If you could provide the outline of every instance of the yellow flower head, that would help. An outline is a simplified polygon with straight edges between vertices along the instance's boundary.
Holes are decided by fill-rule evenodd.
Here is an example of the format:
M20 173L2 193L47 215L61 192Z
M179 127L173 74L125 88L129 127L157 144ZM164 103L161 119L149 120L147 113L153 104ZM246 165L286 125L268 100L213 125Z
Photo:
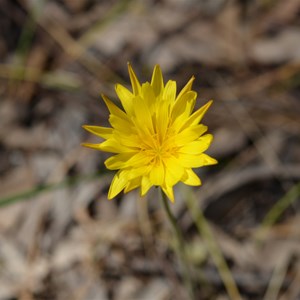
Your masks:
M83 144L84 146L107 152L111 152L115 154L105 161L105 166L111 170L118 170L112 181L107 198L112 199L124 189L125 193L139 187L143 197L152 186L160 186L164 192L172 202L174 201L173 186L180 181L188 185L196 186L202 184L199 178L191 168L197 168L202 166L216 164L216 160L203 153L210 146L213 136L209 134L204 134L207 130L207 126L199 123L212 102L210 101L195 112L192 112L196 101L197 93L191 90L194 79L193 76L176 97L176 82L171 80L164 85L162 73L160 67L156 65L153 72L151 82L140 84L130 64L128 64L128 68L132 87L132 92L120 84L116 84L116 91L124 110L121 109L103 95L103 99L110 113L109 120L111 128L87 125L83 127L90 132L106 140L98 144Z

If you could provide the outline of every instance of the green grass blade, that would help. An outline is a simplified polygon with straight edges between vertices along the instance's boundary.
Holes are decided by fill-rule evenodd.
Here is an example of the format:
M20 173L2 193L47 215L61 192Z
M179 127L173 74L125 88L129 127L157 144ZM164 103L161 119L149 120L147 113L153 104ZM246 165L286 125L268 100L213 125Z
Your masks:
M1 198L0 199L0 207L7 206L12 204L30 199L39 195L39 194L48 192L68 187L76 186L78 184L84 181L91 181L100 178L101 174L99 173L88 175L71 177L61 182L54 184L45 185L37 186L37 187L24 192L9 196Z

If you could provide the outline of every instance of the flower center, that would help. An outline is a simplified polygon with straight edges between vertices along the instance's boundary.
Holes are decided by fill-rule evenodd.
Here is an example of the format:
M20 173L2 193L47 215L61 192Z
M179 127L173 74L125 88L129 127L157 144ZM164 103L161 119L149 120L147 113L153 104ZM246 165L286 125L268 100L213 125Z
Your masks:
M161 164L164 160L168 158L172 155L176 155L177 149L177 148L170 140L168 135L167 134L163 140L159 138L158 134L154 134L156 135L149 136L142 141L141 149L147 157L148 156L151 160L151 164L157 165Z

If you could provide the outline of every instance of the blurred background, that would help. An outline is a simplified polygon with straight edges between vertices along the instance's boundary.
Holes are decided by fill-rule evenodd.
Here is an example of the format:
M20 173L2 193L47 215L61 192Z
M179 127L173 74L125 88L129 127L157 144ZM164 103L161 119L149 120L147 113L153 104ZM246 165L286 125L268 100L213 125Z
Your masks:
M141 82L150 80L154 64L160 64L166 80L175 79L181 89L193 74L196 78L194 88L198 93L197 108L213 98L215 102L202 121L216 137L208 153L219 160L219 165L196 170L203 182L202 187L188 189L180 185L176 186L176 202L172 209L185 236L197 299L229 299L224 284L187 208L185 198L191 194L208 221L216 241L225 258L243 299L300 299L300 216L299 212L300 170L300 0L148 0L144 1L48 0L0 0L0 300L31 299L146 300L185 299L186 293L182 283L178 261L173 250L174 242L155 188L142 200L136 190L107 202L107 192L113 173L104 169L105 154L81 147L79 143L100 141L80 128L84 124L107 126L108 111L100 97L100 92L117 101L113 86L118 82L128 86L127 61L131 63Z

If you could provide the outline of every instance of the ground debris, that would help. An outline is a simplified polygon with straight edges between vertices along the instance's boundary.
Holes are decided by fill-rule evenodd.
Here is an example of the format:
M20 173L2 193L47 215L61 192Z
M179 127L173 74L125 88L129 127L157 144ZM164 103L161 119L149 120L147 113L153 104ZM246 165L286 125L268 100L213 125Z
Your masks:
M103 163L108 155L79 146L84 141L98 142L80 127L85 124L107 126L109 113L98 95L102 92L115 100L114 83L128 85L127 62L131 62L139 77L148 81L154 64L160 64L167 80L171 78L178 82L178 91L191 76L196 76L194 88L198 93L197 108L212 98L214 103L204 120L215 139L209 153L218 159L219 164L210 169L202 168L199 172L203 186L190 189L209 223L213 233L244 299L255 300L265 299L300 300L300 241L299 192L268 227L263 227L269 213L300 181L300 92L299 77L300 43L300 0L272 1L177 0L119 1L70 0L26 1L2 1L0 8L0 275L0 300L20 299L25 300L94 300L187 299L179 262L174 252L174 242L154 189L143 199L134 191L107 202L107 193L113 173L106 171ZM197 299L228 299L222 280L186 206L187 190L178 184L176 203L172 208L185 235Z

